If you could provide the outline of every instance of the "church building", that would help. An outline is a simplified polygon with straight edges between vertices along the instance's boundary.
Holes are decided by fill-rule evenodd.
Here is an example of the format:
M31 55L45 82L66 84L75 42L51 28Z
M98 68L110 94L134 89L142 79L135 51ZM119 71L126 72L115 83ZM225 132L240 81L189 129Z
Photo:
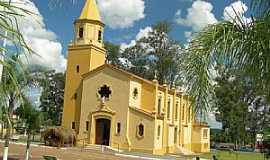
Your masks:
M103 42L104 24L101 19L97 5L96 0L86 0L85 5L80 16L74 23L74 38L68 47L68 61L66 75L66 83L64 99L64 107L62 121L62 127L74 129L77 136L78 143L84 141L90 145L106 145L111 147L129 151L138 151L161 155L169 153L180 153L184 151L194 152L198 153L203 152L209 152L210 142L209 138L210 130L207 124L196 122L195 117L192 111L188 95L182 91L180 91L175 88L170 88L165 84L160 84L156 79L150 80L145 79L106 63L106 53Z

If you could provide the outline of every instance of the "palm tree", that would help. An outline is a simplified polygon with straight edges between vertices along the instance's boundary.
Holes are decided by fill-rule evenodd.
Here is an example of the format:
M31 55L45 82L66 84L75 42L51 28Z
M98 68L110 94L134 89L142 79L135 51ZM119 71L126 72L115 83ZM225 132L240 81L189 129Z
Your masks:
M260 90L268 96L268 100L270 101L270 95L269 91L270 87L270 0L252 0L251 7L253 10L253 14L251 22L246 22L242 17L238 16L234 20L233 22L227 21L222 21L204 28L201 32L196 33L194 37L189 44L184 57L184 66L182 71L186 78L185 79L188 91L192 98L194 105L194 109L196 113L201 115L210 109L211 98L214 96L213 89L214 83L214 79L220 66L223 68L232 68L244 71L248 75L249 75L255 84L260 84Z
M16 104L21 104L25 103L25 88L33 86L41 79L37 78L35 74L36 70L33 70L29 72L29 69L24 67L21 63L20 58L18 55L13 55L10 59L5 62L9 65L4 66L2 81L0 84L0 96L1 94L0 104L2 112L2 118L4 122L7 126L7 129L5 137L5 142L4 153L8 153L8 149L9 141L11 135L11 131L13 127L13 120L14 110L16 106ZM41 69L37 70L41 72ZM8 155L4 155L3 157L7 156Z
M27 84L26 78L24 73L25 73L18 65L20 62L18 56L12 56L11 59L6 62L8 65L4 66L2 82L0 84L1 104L1 105L3 112L3 118L5 122L7 125L7 129L5 137L5 141L3 159L6 159L7 157L9 142L10 137L13 124L12 119L15 106L16 103L21 101L22 99L22 90L21 88Z
M35 14L23 8L17 7L15 4L17 3L11 3L11 0L6 0L8 1L0 1L0 8L2 8L0 11L0 23L1 29L0 36L1 40L6 41L10 42L8 43L13 47L6 47L0 46L0 52L2 57L9 58L10 53L26 53L26 55L33 52L28 46L18 26L17 19L25 16ZM1 58L0 63L2 65L7 65Z
M10 60L9 60L5 63L7 63L9 67L5 66L4 69L2 81L0 84L0 95L1 93L0 99L1 97L0 102L2 107L1 110L3 110L2 114L3 118L2 118L7 125L7 132L5 138L5 145L4 150L6 154L2 157L7 157L9 142L10 137L12 128L13 128L13 118L15 106L17 104L24 104L27 106L31 105L30 104L25 95L25 89L27 89L27 87L32 87L38 84L43 79L37 76L35 73L42 73L43 69L44 68L38 68L30 70L30 69L25 67L20 63L22 63L20 60L20 56L16 55L12 55ZM36 126L36 122L32 124L25 123L28 124L28 125L26 129L28 133L33 130L31 129ZM30 121L33 119L32 114L29 114L29 116L30 120L23 117L23 118L27 120L26 122ZM33 114L37 113L33 111ZM13 71L8 71L10 69Z
M25 160L28 160L29 158L29 152L31 140L31 135L33 135L40 129L41 123L41 113L35 109L33 105L29 101L27 98L24 98L24 102L26 102L20 106L20 107L16 109L16 115L18 115L21 121L25 124L25 128L27 133L27 143L25 155Z
M13 65L8 64L5 60L12 61L10 55L22 53L27 56L32 53L32 50L30 49L25 41L23 36L20 31L18 27L17 20L18 17L23 17L23 16L32 14L31 12L25 9L18 7L11 2L11 0L6 1L0 1L0 8L2 8L0 11L0 24L1 28L0 37L3 42L8 41L12 47L0 46L0 65L4 66L4 76L9 77L9 80L4 82L1 82L1 102L2 112L4 112L7 114L3 114L3 118L6 119L7 125L9 128L7 131L5 145L3 155L3 160L7 160L9 138L10 134L11 120L12 109L6 106L14 106L14 97L19 98L20 92L17 77L15 77L15 70L22 67L20 61L14 61ZM13 93L11 97L7 101L7 93L13 88ZM10 89L7 87L12 86ZM0 75L2 76L2 72ZM9 82L8 84L5 82Z

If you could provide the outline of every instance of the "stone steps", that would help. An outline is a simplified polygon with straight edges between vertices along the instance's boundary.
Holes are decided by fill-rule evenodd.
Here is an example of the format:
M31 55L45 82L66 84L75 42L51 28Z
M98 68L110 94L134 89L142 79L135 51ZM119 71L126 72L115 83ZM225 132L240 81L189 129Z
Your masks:
M109 152L115 153L122 152L120 149L118 152L118 149L108 146L100 145L98 145L89 144L85 146L84 149L89 150L94 150L104 152L104 151Z
M174 152L175 150L175 154L181 154L186 156L197 155L197 154L187 149L180 147L177 146L177 148L176 146Z

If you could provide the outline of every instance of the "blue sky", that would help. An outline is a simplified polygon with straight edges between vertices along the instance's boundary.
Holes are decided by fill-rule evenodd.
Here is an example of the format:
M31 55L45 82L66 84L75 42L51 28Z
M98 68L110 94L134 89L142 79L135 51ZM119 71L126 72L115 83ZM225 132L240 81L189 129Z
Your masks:
M140 29L150 26L156 22L162 20L166 20L173 23L173 30L171 33L172 38L178 41L182 44L185 44L187 39L185 36L185 32L192 31L192 27L183 25L176 24L175 21L176 17L175 15L178 10L181 10L181 17L185 18L187 14L187 10L191 7L194 1L190 0L145 0L145 7L144 11L145 17L139 20L135 21L133 26L127 28L113 29L106 25L105 34L105 40L110 41L117 44L126 43L135 38ZM44 19L47 29L51 30L57 35L57 39L62 45L64 49L62 54L66 54L66 49L68 42L72 39L73 33L73 22L79 15L84 2L83 0L79 0L74 5L70 4L65 4L61 7L52 7L48 6L48 0L35 0L33 1L39 10ZM224 8L236 1L234 0L209 0L208 3L212 4L213 8L212 12L215 16L217 20L221 20L224 12ZM249 6L249 1L242 1L248 6Z

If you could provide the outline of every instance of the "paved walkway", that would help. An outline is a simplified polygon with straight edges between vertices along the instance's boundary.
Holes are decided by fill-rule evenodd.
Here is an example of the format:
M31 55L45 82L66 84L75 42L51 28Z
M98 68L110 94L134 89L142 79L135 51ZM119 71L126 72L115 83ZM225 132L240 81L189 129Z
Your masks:
M138 153L110 153L93 150L82 150L79 148L57 148L42 146L33 145L31 146L30 155L30 160L43 160L42 156L47 155L54 156L62 160L166 160L164 159L173 160L173 159L180 160L186 160L186 158L175 156L155 156L146 154ZM25 158L23 157L25 150L25 145L23 144L10 144L9 150L10 160L22 160ZM3 145L1 142L0 146L1 150L0 151L0 155L2 155L3 149Z

